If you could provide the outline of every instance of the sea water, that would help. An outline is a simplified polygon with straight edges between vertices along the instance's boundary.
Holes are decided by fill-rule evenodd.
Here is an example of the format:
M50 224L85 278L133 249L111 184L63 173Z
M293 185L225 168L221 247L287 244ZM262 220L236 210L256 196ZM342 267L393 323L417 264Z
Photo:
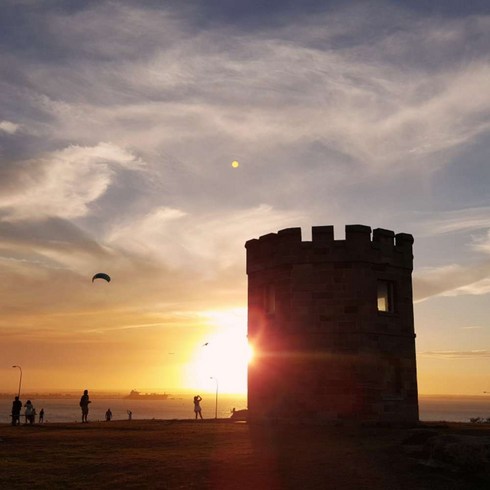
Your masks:
M490 418L490 395L484 396L453 396L419 395L419 417L421 421L436 421L459 422L469 422L471 418Z
M128 419L128 409L132 412L132 419L190 419L194 417L192 396L187 395L177 396L172 396L166 400L130 400L122 398L106 398L91 394L89 420L96 421L105 420L105 413L110 407L114 420L121 420ZM469 422L471 418L480 417L485 418L490 417L490 396L428 396L420 395L419 400L420 421L427 421ZM57 399L53 398L45 399L31 399L38 413L43 407L45 412L45 422L79 422L81 418L81 412L78 403L80 399ZM246 396L219 395L217 407L215 395L203 395L202 412L204 418L214 418L216 412L218 418L230 418L232 408L242 409L247 407ZM12 400L0 399L0 423L10 423ZM25 403L26 399L20 398Z

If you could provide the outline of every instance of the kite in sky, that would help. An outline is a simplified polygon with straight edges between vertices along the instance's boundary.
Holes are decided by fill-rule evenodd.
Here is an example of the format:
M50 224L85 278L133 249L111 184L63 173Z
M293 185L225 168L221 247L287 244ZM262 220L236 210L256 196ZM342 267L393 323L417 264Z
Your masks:
M97 273L92 277L92 281L93 283L95 279L103 279L107 281L108 282L112 281L111 280L110 276L108 274L104 273L100 272L102 273Z

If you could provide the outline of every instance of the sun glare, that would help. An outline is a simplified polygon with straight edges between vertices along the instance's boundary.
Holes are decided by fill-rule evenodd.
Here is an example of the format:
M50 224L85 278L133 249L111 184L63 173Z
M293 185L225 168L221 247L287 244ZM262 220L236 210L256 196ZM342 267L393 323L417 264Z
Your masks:
M249 364L253 361L254 355L254 351L253 347L249 344L247 344L247 364Z
M193 359L188 368L186 384L204 391L214 391L216 379L219 385L219 391L223 393L247 393L247 366L253 357L253 349L248 344L246 333L246 308L237 309L203 312L202 314L204 322L213 328L214 332L207 338L203 339L203 343L195 348Z

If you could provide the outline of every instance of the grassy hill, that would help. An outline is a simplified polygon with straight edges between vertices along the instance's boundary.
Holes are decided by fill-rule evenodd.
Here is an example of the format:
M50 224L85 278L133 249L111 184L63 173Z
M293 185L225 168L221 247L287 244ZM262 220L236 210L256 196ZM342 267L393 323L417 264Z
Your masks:
M244 423L232 423L228 420L180 421L149 420L101 422L85 424L53 424L13 427L5 425L0 427L0 488L11 489L144 488L167 489L268 489L357 489L421 489L440 490L490 488L488 463L472 468L436 461L427 452L426 441L429 437L460 438L483 441L490 435L490 427L471 424L453 424L443 427L430 426L421 430L354 426L312 426L252 425Z

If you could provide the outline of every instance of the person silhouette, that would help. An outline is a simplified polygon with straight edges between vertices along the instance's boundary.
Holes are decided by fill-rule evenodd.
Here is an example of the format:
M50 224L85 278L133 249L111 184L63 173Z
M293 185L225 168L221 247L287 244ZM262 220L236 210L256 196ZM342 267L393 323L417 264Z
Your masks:
M132 419L132 412L131 410L127 410L128 418L129 421L133 420Z
M12 405L11 418L12 416L12 426L20 425L20 414L22 407L22 403L19 398L19 396L15 396L15 398Z
M202 401L202 397L200 395L196 395L193 399L195 416L195 419L198 419L198 415L202 420L203 418L202 416L200 402Z
M111 421L112 417L112 413L109 407L108 410L106 412L105 417L106 421Z
M29 423L31 425L35 422L35 418L36 412L34 407L31 401L29 400L28 399L25 405L25 424Z
M84 392L80 400L79 404L81 408L82 414L82 423L87 423L88 421L89 405L91 402L89 399L88 390L84 390Z
M40 411L39 416L39 423L44 423L44 409L43 407Z

